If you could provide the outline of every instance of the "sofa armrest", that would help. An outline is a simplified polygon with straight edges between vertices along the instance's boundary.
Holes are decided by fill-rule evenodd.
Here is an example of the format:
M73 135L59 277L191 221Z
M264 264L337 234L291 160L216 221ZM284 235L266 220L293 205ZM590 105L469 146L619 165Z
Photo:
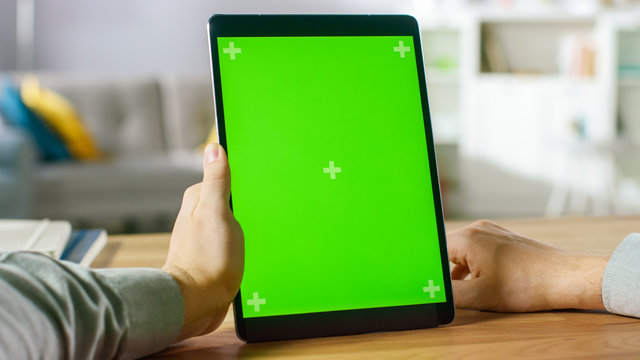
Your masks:
M32 209L34 193L33 188L34 175L36 164L35 151L29 137L24 132L5 127L0 130L0 218L29 218L32 214Z
M0 167L18 168L34 161L34 155L31 141L26 134L21 131L7 127L0 129Z

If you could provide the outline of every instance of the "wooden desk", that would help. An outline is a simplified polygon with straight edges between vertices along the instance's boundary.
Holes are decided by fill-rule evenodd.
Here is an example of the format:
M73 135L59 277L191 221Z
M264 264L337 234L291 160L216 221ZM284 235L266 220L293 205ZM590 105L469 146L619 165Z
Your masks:
M592 359L597 358L640 359L640 320L596 312L574 311L559 311L524 314L510 314L457 310L456 319L451 325L432 329L277 342L258 344L245 344L236 338L231 311L218 331L211 334L183 342L153 356L151 358L225 359L246 358L322 359L327 358L350 359L421 359L425 358L452 359L486 359L507 358L542 359ZM640 217L618 218L574 218L554 220L506 220L499 223L521 234L568 249L576 249L596 253L610 253L629 232L640 231ZM127 267L132 266L161 266L168 247L169 236L165 234L132 236L112 236L105 250L96 261L95 266ZM466 224L462 222L447 223L447 230L451 231Z

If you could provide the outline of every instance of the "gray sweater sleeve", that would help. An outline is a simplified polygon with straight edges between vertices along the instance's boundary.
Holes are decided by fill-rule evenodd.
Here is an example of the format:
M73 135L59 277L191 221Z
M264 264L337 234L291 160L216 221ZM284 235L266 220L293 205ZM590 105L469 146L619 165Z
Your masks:
M157 269L111 269L91 270L70 263L56 261L43 255L32 253L17 252L0 254L0 359L82 359L135 358L158 351L175 341L182 327L184 307L179 287L171 276Z
M604 273L602 284L602 292L604 307L610 312L626 316L640 317L640 234L629 234L622 243L616 249L609 260Z

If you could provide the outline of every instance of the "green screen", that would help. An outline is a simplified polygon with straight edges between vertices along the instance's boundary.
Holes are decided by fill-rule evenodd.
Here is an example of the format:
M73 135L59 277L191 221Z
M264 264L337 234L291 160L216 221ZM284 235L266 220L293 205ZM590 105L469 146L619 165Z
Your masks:
M234 212L245 233L246 265L241 291L243 317L254 317L445 302L445 294L416 60L412 36L365 36L358 37L218 37L219 59L226 134L232 177L232 197Z

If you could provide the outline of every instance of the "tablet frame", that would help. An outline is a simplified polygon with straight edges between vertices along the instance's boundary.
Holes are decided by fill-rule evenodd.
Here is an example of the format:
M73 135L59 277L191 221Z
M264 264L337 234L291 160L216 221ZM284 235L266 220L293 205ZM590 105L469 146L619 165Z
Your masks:
M233 304L237 337L247 342L255 342L325 336L345 335L372 332L428 328L450 323L454 317L454 309L439 182L427 94L426 82L418 22L413 17L406 15L224 15L216 14L208 20L209 45L218 141L227 151L224 109L221 87L218 45L217 37L335 36L413 36L422 106L432 188L438 232L446 299L446 303L437 303L335 311L288 315L244 318L242 311L240 290L236 296Z

